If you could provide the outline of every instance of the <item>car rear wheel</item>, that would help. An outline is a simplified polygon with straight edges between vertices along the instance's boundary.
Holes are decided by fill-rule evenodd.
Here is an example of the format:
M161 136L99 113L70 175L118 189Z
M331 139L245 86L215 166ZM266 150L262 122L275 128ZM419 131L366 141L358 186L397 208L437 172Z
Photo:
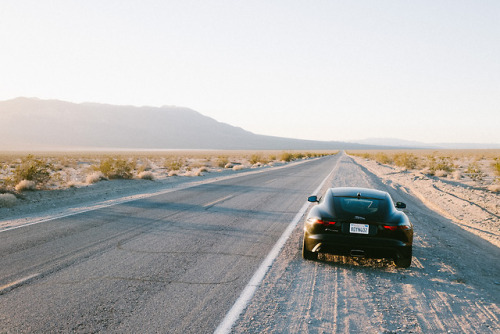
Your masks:
M412 249L409 249L411 250L405 252L399 253L395 259L394 260L396 267L401 268L407 268L411 266L412 256Z
M306 240L306 235L304 234L302 250L302 255L304 259L309 260L317 260L318 258L318 254L319 253L310 251L307 249Z

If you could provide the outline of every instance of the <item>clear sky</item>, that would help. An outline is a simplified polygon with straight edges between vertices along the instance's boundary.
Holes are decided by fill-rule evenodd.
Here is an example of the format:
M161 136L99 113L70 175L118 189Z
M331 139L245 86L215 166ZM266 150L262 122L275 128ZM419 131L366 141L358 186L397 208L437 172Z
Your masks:
M22 96L81 102L98 102L123 105L150 106L174 105L192 108L209 117L260 134L307 139L344 141L376 137L390 137L427 142L453 142L500 143L500 0L445 1L375 0L366 1L328 0L66 0L1 0L0 5L0 101Z

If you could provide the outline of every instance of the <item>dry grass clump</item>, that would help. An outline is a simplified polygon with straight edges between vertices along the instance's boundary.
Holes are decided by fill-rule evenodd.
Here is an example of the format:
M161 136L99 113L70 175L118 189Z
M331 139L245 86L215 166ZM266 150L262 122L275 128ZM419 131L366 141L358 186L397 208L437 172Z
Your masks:
M462 177L462 172L458 170L455 170L452 174L452 178L455 180L460 180Z
M21 180L17 185L16 183L15 189L17 192L28 191L36 190L36 184L34 181L30 180Z
M150 171L143 171L139 173L138 176L139 179L150 180L154 180L154 174Z
M166 168L171 171L177 171L181 169L185 164L185 162L183 159L175 158L168 158L165 162L164 164L165 168Z
M466 174L473 180L482 180L484 176L484 174L476 161L468 165L465 175Z
M116 158L108 158L100 163L98 167L95 167L96 171L100 171L104 176L110 179L129 179L133 176L132 172L135 168L136 164L132 161L128 161L120 158L114 159Z
M12 194L8 193L2 193L4 194L0 194L0 207L12 207L16 204L17 200L16 196Z
M53 165L45 159L36 158L32 155L28 155L25 157L21 158L20 162L15 166L11 176L6 178L4 181L5 184L10 185L15 184L16 191L33 190L38 186L41 188L48 183L51 177L51 174L54 170Z
M102 172L100 171L96 171L86 176L86 183L89 184L93 184L98 182L106 178Z
M280 157L281 162L282 161L289 162L293 160L294 158L294 157L293 153L287 152L283 152Z
M446 173L446 175L454 171L455 167L453 163L452 158L448 156L439 156L429 155L425 157L427 160L425 164L430 168L432 176L433 175L435 175L436 171L442 171Z
M393 159L394 163L396 166L404 168L408 170L417 168L418 160L416 156L410 153L402 152L404 153L398 153L394 154Z
M374 157L375 161L379 162L381 164L391 164L393 163L393 159L391 159L388 155L383 152L377 152Z
M227 166L229 163L229 158L226 156L219 156L215 161L213 164L214 167L226 168L225 166ZM227 167L227 168L231 168L232 167Z
M269 161L260 154L252 154L249 160L250 164L255 165L253 164L259 163L259 162L263 164L267 164Z
M244 165L240 164L241 165L235 165L233 168L234 171L237 171L242 170L246 168Z
M434 171L434 176L439 177L446 177L448 174L448 172L444 170L438 170Z
M190 170L185 173L184 176L194 177L201 176L202 174L203 169L201 168L197 168L199 169Z
M495 158L493 163L490 165L493 167L494 173L498 176L500 176L500 158Z

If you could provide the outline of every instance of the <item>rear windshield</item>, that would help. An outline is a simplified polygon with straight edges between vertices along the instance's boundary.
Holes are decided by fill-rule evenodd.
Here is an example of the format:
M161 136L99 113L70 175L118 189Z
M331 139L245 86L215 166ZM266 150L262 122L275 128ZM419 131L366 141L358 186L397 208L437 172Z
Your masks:
M358 215L360 216L381 217L385 216L388 210L386 201L379 199L354 198L348 197L334 197L334 201L335 211L338 216L350 217Z

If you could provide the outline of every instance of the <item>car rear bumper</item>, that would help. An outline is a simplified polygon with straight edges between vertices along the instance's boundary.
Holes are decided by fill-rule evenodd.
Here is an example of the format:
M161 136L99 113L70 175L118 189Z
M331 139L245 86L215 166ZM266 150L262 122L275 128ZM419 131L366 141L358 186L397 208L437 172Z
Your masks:
M311 251L338 255L357 256L363 256L373 258L394 258L400 255L411 254L412 244L404 242L400 240L387 238L369 238L350 235L315 234L311 235L307 234L304 235L306 248Z

